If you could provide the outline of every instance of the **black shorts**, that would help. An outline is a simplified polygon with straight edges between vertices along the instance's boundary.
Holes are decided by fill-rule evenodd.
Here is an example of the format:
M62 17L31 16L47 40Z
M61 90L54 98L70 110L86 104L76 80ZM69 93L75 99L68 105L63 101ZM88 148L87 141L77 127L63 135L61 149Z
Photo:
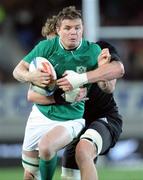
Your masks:
M90 124L88 127L89 128L86 128L82 131L78 137L79 138L74 139L65 149L62 160L62 166L66 168L77 169L78 169L75 159L75 149L81 135L82 134L88 129L93 129L97 131L101 136L103 141L103 145L102 150L100 154L101 155L106 154L109 150L111 146L112 148L113 141L112 143L113 139L112 136L110 132L110 129L107 122L106 122L101 118L102 119L98 119Z

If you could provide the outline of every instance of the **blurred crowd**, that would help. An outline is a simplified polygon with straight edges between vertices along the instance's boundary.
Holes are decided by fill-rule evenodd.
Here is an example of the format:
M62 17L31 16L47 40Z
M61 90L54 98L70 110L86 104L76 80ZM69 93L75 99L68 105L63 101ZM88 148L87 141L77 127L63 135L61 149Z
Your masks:
M30 0L20 0L22 1L14 0L1 0L0 5L0 82L2 83L13 82L14 80L12 77L12 71L17 63L38 41L42 39L41 32L41 28L46 20L46 18L55 14L64 6L75 5L81 10L82 0L55 0L57 1L49 0L36 0L38 1ZM99 0L100 4L100 10L101 26L143 26L143 10L142 12L143 5L143 1L127 0L122 1L118 0L116 1L108 0ZM118 50L125 66L126 73L124 77L125 80L143 80L143 43L142 39L122 39L112 40L110 39L111 42Z

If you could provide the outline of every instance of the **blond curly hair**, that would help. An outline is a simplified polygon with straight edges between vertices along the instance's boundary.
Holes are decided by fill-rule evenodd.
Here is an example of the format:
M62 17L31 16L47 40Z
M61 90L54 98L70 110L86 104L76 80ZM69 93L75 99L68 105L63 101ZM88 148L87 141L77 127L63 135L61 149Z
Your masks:
M42 29L41 33L43 37L45 37L53 35L57 35L56 29L57 17L58 16L53 15L55 16L50 17L52 18L47 18L46 22L42 28Z

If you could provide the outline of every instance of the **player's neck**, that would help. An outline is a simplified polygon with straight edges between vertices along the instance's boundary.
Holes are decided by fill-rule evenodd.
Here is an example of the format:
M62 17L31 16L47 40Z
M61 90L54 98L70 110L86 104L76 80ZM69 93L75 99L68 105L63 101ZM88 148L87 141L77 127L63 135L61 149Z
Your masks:
M69 51L73 51L79 49L81 47L82 41L82 39L80 42L78 46L76 47L71 48L73 47L69 48L67 48L65 47L59 37L59 43L62 49Z

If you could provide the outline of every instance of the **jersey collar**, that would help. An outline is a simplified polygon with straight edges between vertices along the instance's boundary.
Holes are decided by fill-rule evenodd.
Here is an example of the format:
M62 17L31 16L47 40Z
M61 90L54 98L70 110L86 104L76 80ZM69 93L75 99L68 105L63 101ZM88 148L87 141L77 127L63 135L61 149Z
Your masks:
M82 39L80 42L79 46L73 49L70 49L68 50L64 48L61 42L60 37L59 38L59 43L60 47L64 50L70 51L77 50L81 47L82 43Z

